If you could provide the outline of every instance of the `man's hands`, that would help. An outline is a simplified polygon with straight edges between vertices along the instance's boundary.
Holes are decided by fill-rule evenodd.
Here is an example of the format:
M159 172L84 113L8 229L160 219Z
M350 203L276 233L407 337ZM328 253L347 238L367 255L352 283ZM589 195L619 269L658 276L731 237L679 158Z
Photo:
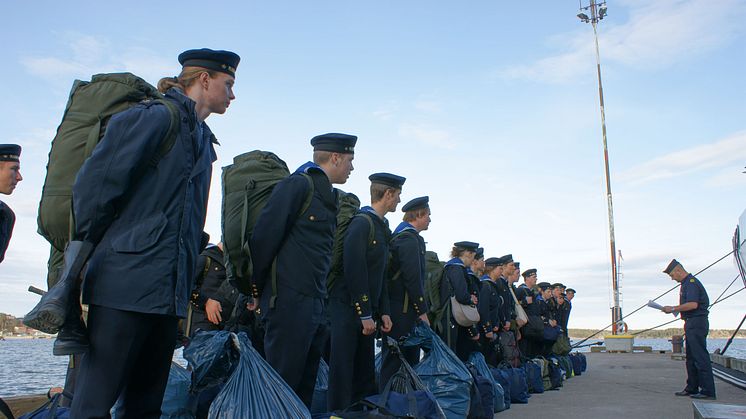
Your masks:
M382 332L387 333L391 331L393 325L391 319L389 315L382 315L381 318L383 325L382 323L381 330Z
M362 327L362 333L367 336L372 334L374 333L376 329L376 325L375 321L370 318L368 319L361 319Z
M419 319L423 322L429 327L430 327L430 323L426 313L424 313L419 316Z
M222 320L221 314L222 310L222 307L219 301L218 301L209 298L205 304L205 312L209 321L217 326Z

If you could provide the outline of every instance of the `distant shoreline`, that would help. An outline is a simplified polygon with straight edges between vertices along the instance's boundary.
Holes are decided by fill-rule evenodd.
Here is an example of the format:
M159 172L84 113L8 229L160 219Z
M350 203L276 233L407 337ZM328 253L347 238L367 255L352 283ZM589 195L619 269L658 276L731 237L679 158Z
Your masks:
M684 328L669 328L671 329L652 330L639 333L647 329L633 330L628 330L626 334L631 334L640 338L664 338L669 339L674 335L684 335ZM597 329L569 329L569 336L573 339L584 339L598 332L593 338L599 338L612 333L610 328L599 333ZM729 338L734 335L735 330L716 329L711 329L708 334L708 338ZM741 339L746 339L746 330L740 330L734 338Z

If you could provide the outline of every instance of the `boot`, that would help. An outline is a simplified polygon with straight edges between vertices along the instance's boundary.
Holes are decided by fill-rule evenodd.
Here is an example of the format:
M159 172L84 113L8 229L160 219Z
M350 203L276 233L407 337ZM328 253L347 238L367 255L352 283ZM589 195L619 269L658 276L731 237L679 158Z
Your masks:
M80 241L70 241L64 255L64 266L59 281L42 297L40 301L23 319L23 323L27 326L40 331L51 334L57 333L65 322L65 318L69 311L70 305L75 297L72 296L77 288L78 279L83 268L94 248L92 243ZM77 306L78 302L76 298L74 301Z
M87 349L89 344L87 330L82 318L82 312L80 304L76 301L71 303L71 307L53 345L53 355L58 356L80 354L84 353ZM75 294L78 294L79 289L75 289Z

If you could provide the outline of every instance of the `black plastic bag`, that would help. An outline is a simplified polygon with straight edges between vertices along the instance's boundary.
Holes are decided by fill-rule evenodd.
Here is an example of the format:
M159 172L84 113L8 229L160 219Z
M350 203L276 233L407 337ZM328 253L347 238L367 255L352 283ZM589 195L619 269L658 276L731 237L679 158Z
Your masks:
M200 331L195 334L184 349L183 356L188 362L192 371L192 384L189 391L196 393L212 386L222 384L231 374L238 364L239 353L231 337L231 333L226 331Z
M224 386L211 405L208 416L209 419L256 418L269 419L311 419L311 414L307 408L294 392L280 376L259 354L251 345L248 337L244 332L237 335L231 333L231 339L239 350L240 356L237 366Z

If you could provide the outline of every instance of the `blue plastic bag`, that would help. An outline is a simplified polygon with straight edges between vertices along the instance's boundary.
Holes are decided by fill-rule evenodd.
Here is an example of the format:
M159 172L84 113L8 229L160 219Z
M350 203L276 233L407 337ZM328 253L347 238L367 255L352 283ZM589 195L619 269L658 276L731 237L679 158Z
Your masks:
M524 368L526 372L527 381L529 393L544 393L544 388L542 376L542 367L536 363L532 360L529 360L524 363Z
M508 368L512 372L511 383L511 403L516 403L523 404L527 403L530 396L528 392L528 388L526 376L526 371L522 368Z
M239 354L231 338L231 333L226 331L200 331L193 336L183 352L183 356L188 362L192 371L192 384L189 391L199 392L209 387L224 383L235 369L238 362Z
M419 321L404 342L403 346L420 346L425 353L424 358L413 368L417 374L435 397L448 419L462 419L466 417L469 409L470 401L470 389L472 381L471 375L463 363L428 326Z
M319 366L310 410L311 414L317 414L327 412L327 408L328 404L327 400L329 376L329 367L322 357L319 362Z
M177 363L172 362L164 395L161 407L161 419L194 419L195 417L197 399L190 394L189 390L191 383L191 373ZM122 400L120 397L111 410L111 418L115 419L123 415L120 409L122 408Z
M504 391L501 385L495 380L483 355L481 352L474 352L469 356L469 361L475 368L478 374L488 379L492 383L494 392L494 403L493 414L505 410L506 410L504 396Z
M22 415L17 419L46 419L50 418L61 419L69 419L70 415L69 408L65 407L58 407L62 397L62 392L54 396L41 406L32 412Z
M495 381L499 383L504 391L503 397L505 409L509 409L511 401L511 391L512 371L508 371L507 369L497 368L491 368L490 370Z
M243 332L237 335L231 333L231 339L239 350L240 356L236 367L225 385L212 403L208 415L209 419L256 418L271 419L310 419L311 415L308 409L274 369L268 364L252 346L247 335Z

